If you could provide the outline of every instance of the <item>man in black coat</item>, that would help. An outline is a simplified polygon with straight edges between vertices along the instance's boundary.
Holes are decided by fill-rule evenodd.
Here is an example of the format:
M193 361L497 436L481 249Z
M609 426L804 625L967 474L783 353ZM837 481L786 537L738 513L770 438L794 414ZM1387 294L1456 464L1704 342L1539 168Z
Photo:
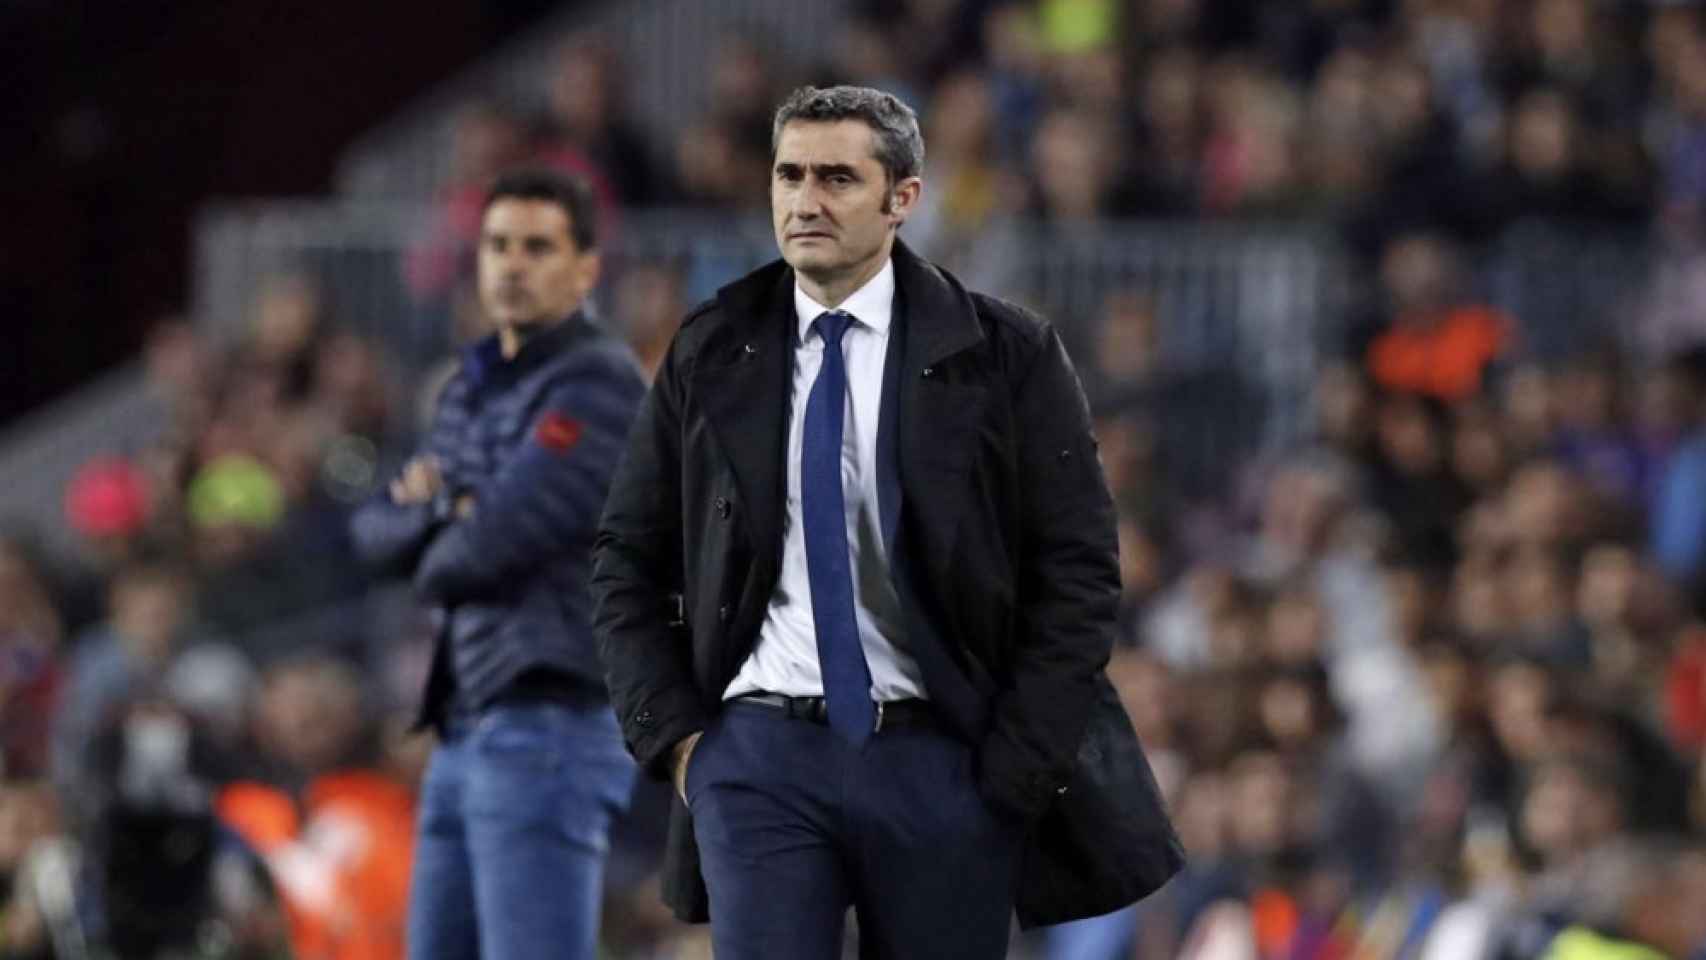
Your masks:
M1120 592L1114 518L1080 386L1055 332L1034 314L967 289L896 240L920 193L923 146L913 111L881 91L840 87L796 91L775 115L771 208L782 259L729 286L686 318L647 397L605 510L594 557L595 625L618 718L640 766L678 786L664 896L684 919L710 919L718 958L839 956L845 908L855 905L868 956L1002 957L1014 907L1027 926L1107 912L1149 893L1175 871L1183 858L1134 735L1105 677Z

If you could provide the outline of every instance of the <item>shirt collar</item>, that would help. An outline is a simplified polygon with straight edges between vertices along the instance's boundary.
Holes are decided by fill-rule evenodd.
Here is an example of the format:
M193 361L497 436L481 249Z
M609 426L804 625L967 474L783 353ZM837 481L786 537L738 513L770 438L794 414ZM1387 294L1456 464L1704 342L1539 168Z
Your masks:
M489 334L468 347L465 356L476 388L496 379L512 380L531 370L558 353L574 338L578 328L586 322L581 311L577 310L568 317L531 337L522 344L515 357L507 359L502 356L499 337L496 333Z
M885 261L879 272L847 298L837 309L853 316L855 320L881 334L887 332L891 321L895 289L894 267L892 258ZM817 317L830 309L818 303L803 290L796 275L794 287L794 302L797 316L799 343L805 342Z

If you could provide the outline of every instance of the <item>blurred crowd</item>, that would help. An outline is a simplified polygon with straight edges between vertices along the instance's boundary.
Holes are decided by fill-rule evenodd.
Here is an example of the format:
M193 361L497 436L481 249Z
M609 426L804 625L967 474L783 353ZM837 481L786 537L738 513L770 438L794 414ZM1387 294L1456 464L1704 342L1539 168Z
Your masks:
M1331 341L1302 441L1287 450L1205 447L1180 410L1246 411L1236 379L1171 368L1162 345L1179 322L1142 284L1114 285L1087 316L1054 316L1073 342L1121 515L1122 633L1111 667L1192 856L1185 873L1139 909L1016 939L1015 954L1035 958L1706 957L1706 329L1684 272L1666 339L1637 356L1612 329L1542 357L1531 346L1546 317L1512 315L1490 304L1476 254L1514 224L1628 232L1688 257L1706 233L1706 21L1694 4L1621 0L859 0L820 64L782 62L761 29L710 38L709 113L661 143L623 105L630 64L596 36L565 45L533 104L481 100L456 110L454 171L402 275L449 346L481 331L470 288L481 195L494 172L527 160L567 169L595 185L609 232L651 206L729 214L765 207L771 108L798 81L874 83L919 108L928 146L923 207L903 236L924 253L963 266L987 226L1015 215L1063 229L1126 217L1327 222L1361 265L1355 311ZM144 358L159 430L94 451L58 505L78 544L74 556L43 553L23 536L0 539L0 956L161 956L399 957L414 788L428 744L408 731L432 639L405 585L371 582L346 545L346 513L390 477L427 413L449 359L403 356L343 324L317 276L278 274L256 287L244 337L224 344L181 322L160 325ZM663 918L653 885L666 795L648 784L616 836L605 937L611 957L703 957L704 938ZM601 310L654 368L685 309L725 275L676 262L624 262L611 271Z

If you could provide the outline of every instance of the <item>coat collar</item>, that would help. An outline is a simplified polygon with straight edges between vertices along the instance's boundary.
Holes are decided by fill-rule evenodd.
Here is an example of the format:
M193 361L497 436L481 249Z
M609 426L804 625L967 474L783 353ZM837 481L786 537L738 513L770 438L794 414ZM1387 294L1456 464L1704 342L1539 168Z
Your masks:
M984 336L969 294L958 280L913 252L907 244L897 238L892 253L896 287L895 312L906 311L907 365L921 369L980 343ZM795 317L793 305L794 273L780 258L720 289L716 298L744 344L768 337L767 325L773 326L779 316L785 326Z

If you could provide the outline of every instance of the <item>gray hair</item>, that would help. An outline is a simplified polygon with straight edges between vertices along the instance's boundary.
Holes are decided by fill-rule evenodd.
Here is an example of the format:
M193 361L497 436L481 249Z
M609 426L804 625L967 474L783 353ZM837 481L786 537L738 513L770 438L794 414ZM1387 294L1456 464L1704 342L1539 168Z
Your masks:
M874 131L876 142L876 156L892 184L921 174L924 155L924 144L915 112L894 95L873 88L842 85L825 88L806 86L794 90L777 109L773 122L772 157L778 147L783 129L790 121L833 122L850 119L863 121Z

